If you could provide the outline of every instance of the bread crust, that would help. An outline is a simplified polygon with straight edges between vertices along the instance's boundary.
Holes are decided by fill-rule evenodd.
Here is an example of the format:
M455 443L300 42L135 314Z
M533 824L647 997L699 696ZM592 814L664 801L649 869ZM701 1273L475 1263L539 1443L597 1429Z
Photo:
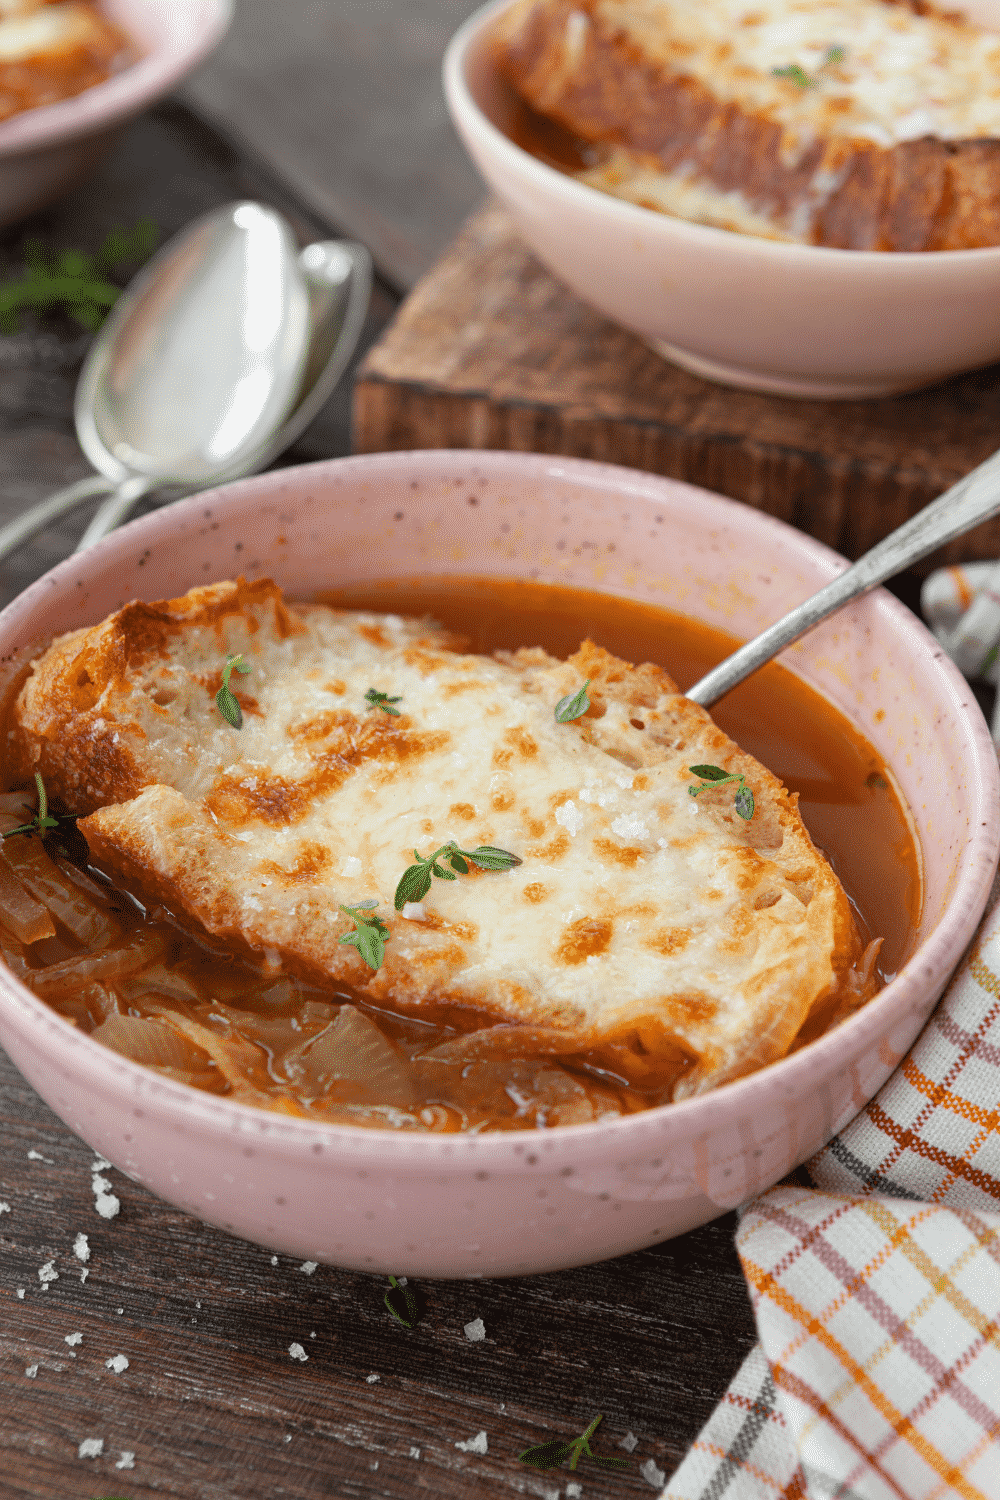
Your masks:
M521 0L499 19L493 34L493 53L500 71L531 107L598 148L618 148L637 173L654 171L668 176L681 170L722 194L741 194L752 211L772 223L776 237L835 248L903 252L978 248L1000 244L1000 139L948 140L926 137L885 146L857 136L829 134L789 147L788 133L780 122L717 97L699 78L672 70L648 55L625 33L611 29L601 16L599 0ZM589 25L575 27L571 58L566 45L572 16L586 16Z

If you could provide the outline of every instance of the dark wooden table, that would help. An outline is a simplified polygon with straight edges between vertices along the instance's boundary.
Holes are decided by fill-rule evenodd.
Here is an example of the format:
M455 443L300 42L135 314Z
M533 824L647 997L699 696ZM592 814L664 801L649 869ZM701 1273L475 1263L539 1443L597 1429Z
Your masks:
M122 1211L110 1220L97 1215L91 1183L92 1154L39 1100L0 1053L0 1498L6 1500L83 1500L108 1496L224 1500L408 1497L417 1492L464 1500L490 1493L556 1497L577 1481L586 1500L653 1494L640 1464L671 1472L753 1342L753 1319L732 1244L733 1216L667 1244L596 1267L525 1280L420 1284L420 1323L407 1332L385 1313L381 1280L324 1266L313 1272L197 1223L110 1171ZM296 202L286 187L230 147L183 107L162 107L128 129L94 182L0 242L0 281L18 267L28 233L56 246L95 247L109 228L149 214L167 237L200 211L240 196L258 197L287 212L303 238L337 231ZM0 339L0 520L87 471L72 433L72 394L88 339L69 321L55 315ZM539 1474L517 1463L518 1451L531 1444L577 1434L598 1411L605 1414L598 1447L611 1453L630 1431L638 1440L629 1474L588 1468ZM88 516L86 507L0 565L0 590L6 601L70 550ZM344 389L284 460L293 462L346 452L349 441L348 392ZM366 342L370 342L391 316L396 300L388 286L377 286ZM485 1456L456 1447L483 1430L489 1445ZM480 1317L486 1340L471 1343L463 1327ZM80 1232L90 1241L86 1265L73 1252ZM293 1341L308 1351L304 1364L288 1357ZM97 1457L79 1456L87 1440L103 1445ZM120 1374L106 1364L121 1354L129 1361ZM38 1276L50 1262L57 1280Z

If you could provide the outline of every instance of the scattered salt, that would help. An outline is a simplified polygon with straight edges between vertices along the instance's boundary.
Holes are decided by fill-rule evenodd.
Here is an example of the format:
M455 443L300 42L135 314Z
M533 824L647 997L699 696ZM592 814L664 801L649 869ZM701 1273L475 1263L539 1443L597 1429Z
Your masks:
M82 1332L76 1332L66 1336L64 1340L69 1346L73 1347L77 1346L82 1342L83 1338Z
M571 1482L567 1484L565 1493L568 1500L575 1500L582 1495L582 1485L577 1482Z
M562 826L574 837L584 826L585 818L583 814L576 806L574 801L570 799L558 807L555 812L555 819Z
M90 1170L94 1173L100 1172L111 1168L112 1164L110 1160L99 1154L95 1154L95 1159Z
M318 1267L318 1263L316 1262L307 1260L301 1264L300 1271L305 1275L310 1276L315 1272Z
M92 1189L95 1195L95 1208L99 1215L106 1219L110 1219L118 1214L120 1210L120 1200L111 1190L112 1185L109 1179L101 1175L101 1166L111 1166L101 1158L92 1169Z
M40 1153L34 1150L30 1150L27 1154L27 1160L37 1160L50 1165L54 1164L53 1160L45 1157Z
M36 1363L25 1368L25 1376L32 1379L36 1378L39 1365Z
M114 1467L119 1470L130 1470L134 1468L135 1455L134 1451L120 1450L121 1456L119 1460Z
M419 1447L411 1446L409 1452L409 1457L416 1459L420 1459L421 1450Z
M638 1440L630 1430L618 1445L631 1454L638 1445Z
M650 1459L640 1466L639 1472L650 1485L655 1488L660 1488L665 1484L666 1473L658 1467L653 1459Z
M54 1261L50 1260L41 1267L37 1273L39 1281L43 1284L43 1289L47 1289L48 1284L59 1278L59 1273L55 1270Z
M119 1374L123 1373L129 1366L129 1361L124 1354L119 1354L105 1361L105 1367L111 1369L114 1373Z
M272 1255L270 1262L274 1267L278 1264L278 1259L277 1255Z
M376 1372L366 1377L366 1383L371 1384L380 1382L380 1377Z
M477 1318L464 1326L465 1337L470 1341L476 1342L485 1340L486 1336L485 1326L482 1318Z
M23 1300L25 1296L25 1288L18 1288L16 1293L18 1300Z
M422 922L426 920L426 912L422 902L405 902L402 908L401 912L402 918L409 921Z
M347 856L340 874L342 878L355 878L361 874L363 868L362 861L357 856Z
M693 800L689 805L688 810L690 815L697 815L699 811L698 805Z
M620 837L648 838L650 833L644 821L637 814L624 814L612 822L611 827L613 833Z
M301 1343L293 1342L288 1349L289 1354L293 1360L304 1362L309 1358Z
M80 1274L80 1278L81 1284L85 1282L89 1274L88 1268L83 1268Z
M479 1454L485 1454L489 1451L486 1431L480 1431L476 1436L465 1441L457 1441L454 1446L462 1451Z
M5 1201L0 1201L0 1214L9 1213L12 1211L9 1203Z
M86 1438L80 1444L78 1450L78 1456L81 1458L95 1458L102 1455L105 1441L101 1438Z
M73 1250L77 1259L85 1263L89 1261L91 1252L89 1246L87 1235L81 1232L77 1234L74 1243Z

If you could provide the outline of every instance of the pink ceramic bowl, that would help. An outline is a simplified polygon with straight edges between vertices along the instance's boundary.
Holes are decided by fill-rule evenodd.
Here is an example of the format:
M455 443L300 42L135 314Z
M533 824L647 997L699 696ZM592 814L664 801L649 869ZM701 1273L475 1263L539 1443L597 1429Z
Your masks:
M509 0L495 0L474 14L452 39L444 63L444 90L456 128L486 181L510 211L527 243L547 267L581 298L685 368L722 383L795 396L846 398L877 396L913 389L1000 359L1000 248L932 253L870 253L783 244L690 223L613 199L538 161L507 137L514 104L512 92L493 66L486 41L490 25ZM1000 0L968 0L965 7L982 24L1000 30Z
M0 123L0 227L16 222L59 197L84 177L110 143L113 130L174 89L217 46L232 20L233 0L104 0L101 9L131 37L140 58L120 73L74 97L16 115Z
M892 766L914 815L926 868L926 901L915 955L876 1000L839 1029L769 1069L701 1097L622 1119L549 1131L471 1136L414 1135L310 1123L241 1106L159 1079L76 1031L0 968L0 1039L26 1077L69 1126L126 1173L191 1214L284 1254L366 1270L450 1278L540 1272L619 1255L701 1224L772 1184L846 1123L879 1087L918 1033L973 932L987 894L998 850L998 770L988 731L965 683L912 615L882 590L842 612L787 653L787 662L854 720ZM673 481L582 461L503 453L424 452L363 456L267 474L167 507L60 565L0 613L0 658L22 643L96 621L129 599L175 596L195 584L232 576L270 574L297 598L349 582L426 573L533 578L659 603L740 635L751 635L842 570L843 561L818 543L756 510Z

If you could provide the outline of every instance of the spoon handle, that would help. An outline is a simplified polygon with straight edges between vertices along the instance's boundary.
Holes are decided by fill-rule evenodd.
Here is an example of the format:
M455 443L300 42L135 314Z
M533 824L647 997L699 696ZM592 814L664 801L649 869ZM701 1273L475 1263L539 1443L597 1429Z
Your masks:
M90 547L117 527L127 516L139 499L153 488L160 481L144 476L137 476L122 482L98 508L74 550L80 552Z
M110 490L114 483L101 475L91 475L57 492L31 507L13 521L0 528L0 560L4 559L23 542L68 511L92 497Z
M686 692L687 698L709 708L752 673L839 608L984 521L1000 512L1000 456L997 452L904 524L903 524L832 581L727 658Z

